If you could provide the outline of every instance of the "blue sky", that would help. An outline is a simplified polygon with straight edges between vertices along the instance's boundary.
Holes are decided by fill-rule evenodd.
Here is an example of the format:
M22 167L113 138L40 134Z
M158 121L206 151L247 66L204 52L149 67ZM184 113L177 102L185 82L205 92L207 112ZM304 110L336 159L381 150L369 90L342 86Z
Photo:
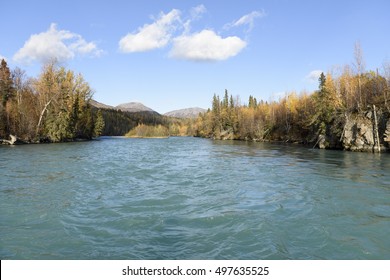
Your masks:
M276 99L287 91L312 91L318 87L317 80L309 78L311 73L325 72L353 62L355 42L360 42L367 69L381 69L383 62L390 59L390 0L352 1L289 1L285 0L195 1L164 1L160 0L124 1L78 1L28 0L10 1L0 0L2 20L0 27L0 57L4 57L12 68L19 67L25 70L29 76L37 76L43 63L52 57L57 57L61 64L83 75L95 91L94 98L100 102L112 105L133 101L139 101L161 113L188 107L209 107L214 93L222 95L225 89L245 102L250 94L265 100Z

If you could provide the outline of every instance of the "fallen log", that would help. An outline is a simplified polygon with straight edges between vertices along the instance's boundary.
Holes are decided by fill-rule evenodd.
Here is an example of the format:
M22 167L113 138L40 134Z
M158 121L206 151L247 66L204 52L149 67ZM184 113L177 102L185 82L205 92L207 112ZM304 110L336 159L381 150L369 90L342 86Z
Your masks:
M1 142L2 140L3 144L5 144L14 145L17 140L17 137L13 135L10 135L11 140L2 139Z

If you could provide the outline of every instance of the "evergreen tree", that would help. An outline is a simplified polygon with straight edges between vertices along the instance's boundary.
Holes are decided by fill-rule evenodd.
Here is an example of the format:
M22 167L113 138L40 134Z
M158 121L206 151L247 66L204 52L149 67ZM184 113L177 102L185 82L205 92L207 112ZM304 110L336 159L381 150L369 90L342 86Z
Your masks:
M256 108L258 104L257 103L257 99L251 95L249 96L248 107L251 108Z
M313 117L312 123L318 131L319 134L326 134L326 130L327 126L331 123L333 119L337 101L335 99L334 93L332 87L331 75L326 76L322 72L318 80L319 80L319 89L313 96L315 103L316 112Z
M13 96L14 92L14 87L12 78L10 70L7 65L6 61L2 58L0 66L0 138L5 138L10 132L10 121L8 117L7 108L6 110L7 101Z
M95 127L94 114L90 105L86 103L79 112L79 116L78 121L76 125L76 138L87 139L92 139L94 136Z
M97 137L101 135L104 130L105 124L101 110L98 110L94 127L94 137Z
M229 106L231 110L233 110L235 106L234 99L233 101L233 97L234 96L230 95L230 99Z
M11 74L11 72L5 60L3 58L0 64L0 94L1 102L4 108L6 106L6 102L12 97L14 93L14 89L13 80Z
M253 96L251 95L250 94L248 102L248 106L249 108L253 107Z
M319 88L320 92L323 92L325 87L326 79L326 77L322 71L319 78L318 77L319 84Z
M78 129L77 125L79 120L79 97L80 96L76 95L74 100L72 103L71 109L68 114L68 137L73 139L73 138L77 137Z
M211 132L214 138L218 139L220 136L221 132L223 128L222 116L223 108L223 102L220 101L220 97L215 94L214 93L212 107L211 122L212 126L211 127Z
M229 99L228 92L225 88L225 94L223 99L222 106L224 109L227 109L229 104Z

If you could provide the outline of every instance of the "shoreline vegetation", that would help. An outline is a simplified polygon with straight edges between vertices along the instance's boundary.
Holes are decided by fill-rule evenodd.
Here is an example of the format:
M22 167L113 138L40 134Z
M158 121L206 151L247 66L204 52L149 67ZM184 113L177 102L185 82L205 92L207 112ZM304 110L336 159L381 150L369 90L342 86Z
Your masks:
M170 137L169 131L167 127L161 125L153 126L149 125L139 124L139 125L128 132L125 136L129 138L157 138L161 139Z
M222 97L214 94L211 108L205 113L200 115L193 125L196 132L195 136L224 140L234 140L299 143L322 149L334 149L367 152L385 152L390 150L390 61L384 62L380 72L377 67L376 71L366 71L360 45L356 43L354 52L355 60L352 66L346 65L325 73L321 73L318 79L319 85L316 91L298 93L294 91L288 92L277 101L259 101L253 96L249 96L248 103L242 104L239 98L231 96L226 89Z
M238 96L233 97L226 89L222 97L214 93L210 109L194 118L181 119L161 115L156 112L128 112L108 107L99 107L91 105L93 91L83 77L53 63L46 64L37 78L27 78L24 72L18 68L11 72L3 59L0 63L0 144L65 142L83 139L90 140L100 135L111 136L124 136L134 138L166 138L172 136L191 136L223 140L235 140L284 143L300 143L314 148L372 152L390 151L390 61L385 62L380 71L365 71L360 45L356 44L355 49L355 62L320 75L318 90L311 92L287 92L276 101L257 100L253 95L249 96L248 103L242 103Z
M101 111L95 110L89 103L94 93L81 74L76 74L72 71L59 66L54 62L46 64L37 78L28 78L23 70L17 68L11 72L3 58L0 65L0 136L1 142L7 144L24 143L48 143L77 141L81 139L90 140L102 134L104 126L104 121ZM11 138L12 143L6 139Z

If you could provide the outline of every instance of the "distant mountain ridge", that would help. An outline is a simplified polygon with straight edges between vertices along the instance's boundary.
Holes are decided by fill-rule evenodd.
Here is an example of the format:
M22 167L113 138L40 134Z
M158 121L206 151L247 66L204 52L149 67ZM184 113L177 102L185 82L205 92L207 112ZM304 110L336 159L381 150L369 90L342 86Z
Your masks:
M89 104L96 108L101 109L115 109L115 107L101 103L93 99L92 98L89 102Z
M148 112L152 113L153 112L157 113L157 112L150 108L139 102L130 102L128 103L124 103L119 105L115 107L116 109L128 112L133 112L131 113L140 112Z
M189 108L171 111L164 114L164 116L172 117L177 118L194 118L198 117L199 113L203 113L207 111L207 110L202 108L196 107L191 107L193 108Z
M126 134L137 126L142 125L155 127L162 126L167 128L173 125L172 135L186 135L187 132L181 131L181 123L179 119L194 119L201 113L207 110L198 107L172 111L162 115L139 102L132 102L124 103L114 107L99 102L95 100L90 100L89 102L93 110L99 109L103 117L105 125L102 135L111 136L121 136Z
M139 102L131 102L120 104L117 106L112 106L101 103L95 100L91 99L90 104L94 107L100 109L117 110L121 110L122 112L137 113L152 113L153 115L157 114L160 115L159 113L152 109ZM165 113L164 116L176 118L194 118L198 117L199 113L203 113L208 110L202 108L196 107L192 107L183 109L175 110Z
M96 108L101 109L116 110L120 110L126 112L134 113L145 112L154 113L158 114L157 112L150 108L139 102L132 102L124 103L114 107L114 106L107 105L99 102L93 99L90 100L90 105L91 105Z

